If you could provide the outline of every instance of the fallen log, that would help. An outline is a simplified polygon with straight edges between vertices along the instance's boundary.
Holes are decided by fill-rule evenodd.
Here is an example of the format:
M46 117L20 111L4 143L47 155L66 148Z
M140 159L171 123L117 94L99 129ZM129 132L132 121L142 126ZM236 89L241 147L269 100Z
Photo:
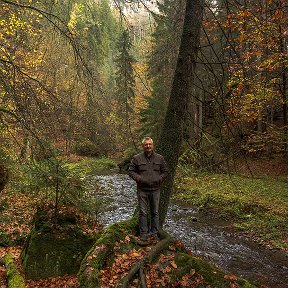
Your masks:
M6 273L8 281L8 287L11 288L25 288L25 281L23 277L20 273L17 268L17 266L13 257L11 254L6 254L4 257L4 262L6 270Z

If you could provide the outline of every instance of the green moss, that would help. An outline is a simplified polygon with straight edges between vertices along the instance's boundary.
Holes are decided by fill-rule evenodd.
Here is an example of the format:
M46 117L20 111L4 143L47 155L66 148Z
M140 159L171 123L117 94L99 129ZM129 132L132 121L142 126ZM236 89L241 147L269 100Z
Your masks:
M172 280L176 281L177 280L181 279L181 277L188 273L194 268L195 272L203 276L206 284L212 285L210 287L218 288L231 287L230 284L231 281L224 278L225 277L225 273L215 266L199 258L193 257L187 254L183 253L176 253L175 258L175 262L177 265L177 269L174 270L172 276ZM256 288L256 286L243 279L239 278L239 280L233 280L241 286L238 287L249 288Z
M63 215L59 218L48 219L47 215L47 211L41 210L37 211L34 221L34 226L26 242L23 250L21 254L21 258L25 274L28 279L45 278L53 276L57 276L67 274L76 274L78 271L82 260L93 244L96 240L96 235L86 235L77 224L77 220L74 215L69 214Z
M233 284L240 285L236 287L251 288L255 288L256 286L241 278L233 280L225 279L225 273L215 266L212 265L199 258L193 257L187 254L185 248L181 246L177 246L176 250L165 250L161 252L166 256L162 258L158 255L154 258L154 267L157 267L156 272L161 279L166 268L171 265L172 258L178 267L172 269L168 272L171 277L167 287L180 281L183 276L189 274L194 269L196 274L191 277L199 278L203 277L205 287L222 288L229 288ZM99 278L101 269L112 265L114 258L114 250L115 242L122 240L128 235L135 234L136 225L137 221L133 218L132 220L112 225L107 228L99 238L87 254L85 258L82 262L78 276L81 288L95 288L100 287ZM124 241L119 245L117 245L117 253L123 253L134 248L139 249L139 243L133 243L133 240L128 243ZM171 237L166 232L161 231L161 238ZM196 287L202 287L201 285Z
M7 200L5 199L1 201L0 204L0 212L2 212L7 209L9 208L9 204Z
M86 256L82 262L80 268L78 275L79 280L82 288L93 288L98 287L99 283L99 278L100 270L106 265L111 264L114 260L114 255L113 248L116 241L123 240L126 236L128 234L135 232L135 218L130 220L117 223L112 225L106 228L105 230L86 255ZM96 252L97 254L95 258Z
M92 174L93 175L101 173L101 174L106 173L110 173L116 170L117 166L114 160L105 157L97 158L89 157L85 157L87 158L84 158L80 161L76 163L71 163L66 165L72 170L75 171L79 171L80 175L84 176L88 174Z
M24 279L19 272L17 268L17 266L12 255L10 254L6 254L4 257L5 264L7 277L8 279L8 287L11 288L25 288L25 283Z
M275 243L283 241L287 239L288 231L287 219L288 203L287 195L288 191L287 180L268 178L253 178L224 174L213 174L203 173L187 175L182 175L178 173L175 184L176 192L173 197L184 201L194 206L210 209L217 212L216 214L222 217L231 219L234 223L235 227L243 231L252 232L259 239Z

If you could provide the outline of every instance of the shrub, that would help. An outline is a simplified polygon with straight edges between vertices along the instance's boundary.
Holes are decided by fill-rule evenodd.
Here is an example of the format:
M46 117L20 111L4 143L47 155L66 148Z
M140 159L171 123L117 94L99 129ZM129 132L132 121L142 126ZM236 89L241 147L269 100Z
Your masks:
M91 156L96 157L100 155L101 153L101 152L98 145L89 140L82 140L84 141L78 142L75 145L75 150L76 154L83 156Z

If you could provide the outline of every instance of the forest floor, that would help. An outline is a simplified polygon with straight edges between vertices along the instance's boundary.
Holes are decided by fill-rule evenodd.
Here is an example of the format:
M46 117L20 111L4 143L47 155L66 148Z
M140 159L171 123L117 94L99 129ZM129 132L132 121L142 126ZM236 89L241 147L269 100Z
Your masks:
M13 240L22 239L29 233L30 229L31 220L35 212L36 204L41 200L34 196L24 193L11 193L11 191L3 190L0 196L0 202L2 206L5 206L1 212L0 219L1 225L1 229L5 231ZM246 175L247 176L253 174L254 177L270 177L286 181L288 173L288 164L282 159L258 159L254 160L247 165L247 161L241 160L237 165L238 174ZM36 280L34 281L30 280L26 281L26 288L48 288L59 287L76 288L80 287L77 275L68 275L70 276L56 277ZM22 248L20 244L19 246L0 247L0 259L7 253L11 253L15 258L21 271L21 266L19 260L19 256ZM5 267L0 264L0 288L7 288L6 274ZM237 228L241 231L241 226Z
M230 227L236 234L244 236L269 248L274 248L288 251L288 172L288 163L283 158L263 159L239 159L231 165L229 173L194 172L190 170L181 169L176 176L174 199L185 201L186 205L190 205L195 207L199 207L214 217L225 220L230 223Z
M37 203L41 200L34 196L36 195L31 196L25 193L10 193L9 191L3 190L0 196L0 203L7 203L7 209L1 212L0 220L1 224L1 229L5 231L16 243L18 239L24 239L30 231L32 219L36 211ZM80 287L77 276L75 275L69 275L61 277L54 277L46 279L41 279L33 281L31 280L26 280L26 288L54 288L63 287L76 288ZM0 247L0 259L4 257L5 254L9 253L13 255L20 271L23 273L19 259L22 248L22 245L16 246ZM7 288L6 270L4 266L0 265L0 288ZM22 244L22 240L18 241Z
M277 178L284 178L288 179L288 161L284 157L262 158L250 158L246 157L248 158L243 158L235 160L233 164L234 170L236 174L242 175L258 177L265 177L265 176Z

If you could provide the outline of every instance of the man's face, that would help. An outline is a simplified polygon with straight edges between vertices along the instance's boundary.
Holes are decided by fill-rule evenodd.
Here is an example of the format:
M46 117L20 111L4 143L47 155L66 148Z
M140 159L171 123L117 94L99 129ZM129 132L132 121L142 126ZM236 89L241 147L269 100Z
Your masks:
M147 154L152 153L154 146L153 147L153 142L150 140L145 140L143 144L143 146L144 152L149 153Z

